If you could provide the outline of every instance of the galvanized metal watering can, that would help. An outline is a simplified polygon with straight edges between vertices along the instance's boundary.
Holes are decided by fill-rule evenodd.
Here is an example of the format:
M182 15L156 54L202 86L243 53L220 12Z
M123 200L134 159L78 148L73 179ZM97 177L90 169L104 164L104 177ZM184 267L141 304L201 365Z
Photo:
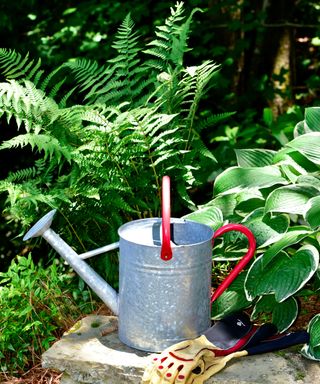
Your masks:
M209 226L196 222L170 217L170 179L166 175L162 181L162 218L141 219L124 224L118 230L120 241L79 255L50 228L55 211L51 211L36 223L24 237L24 241L34 237L41 236L53 247L118 317L119 325L119 339L128 346L146 351L158 352L177 342L197 337L210 327L210 303L222 294L253 256L255 249L255 240L253 234L244 226L237 224L229 224L219 228L215 233ZM213 239L229 231L239 231L245 234L249 242L248 251L211 297L212 247ZM83 259L118 248L119 246L119 293L106 283Z

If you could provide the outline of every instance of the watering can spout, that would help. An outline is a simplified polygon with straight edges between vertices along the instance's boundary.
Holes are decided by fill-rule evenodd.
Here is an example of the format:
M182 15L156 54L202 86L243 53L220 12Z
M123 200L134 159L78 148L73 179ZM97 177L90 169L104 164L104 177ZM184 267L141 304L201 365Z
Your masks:
M23 238L24 241L29 240L31 238L40 236L44 238L63 258L88 285L114 313L116 315L118 315L119 307L117 292L108 284L103 280L101 276L94 271L61 237L50 228L56 210L52 210L39 220L26 234Z

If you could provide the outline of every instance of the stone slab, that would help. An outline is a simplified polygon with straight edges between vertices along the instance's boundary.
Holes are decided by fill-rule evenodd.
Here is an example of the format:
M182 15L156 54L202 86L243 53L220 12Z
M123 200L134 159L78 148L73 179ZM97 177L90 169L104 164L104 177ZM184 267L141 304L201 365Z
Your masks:
M63 373L61 384L140 384L142 376L150 354L130 348L119 341L117 334L117 317L91 315L84 318L73 326L64 336L42 355L42 367L53 369ZM296 348L276 353L269 353L261 355L243 357L229 362L225 369L206 381L206 384L297 384L313 384L320 383L320 364L306 359L300 355Z

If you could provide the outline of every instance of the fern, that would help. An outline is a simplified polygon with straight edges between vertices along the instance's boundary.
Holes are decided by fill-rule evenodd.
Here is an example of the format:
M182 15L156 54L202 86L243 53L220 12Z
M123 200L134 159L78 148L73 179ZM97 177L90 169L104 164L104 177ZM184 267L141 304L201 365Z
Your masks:
M134 24L129 13L119 28L112 46L118 53L116 57L108 61L111 65L99 67L95 61L79 60L65 65L64 67L68 68L73 72L82 92L89 90L84 99L87 102L91 104L96 103L114 105L127 101L131 103L140 98L143 90L148 87L151 82L147 80L144 69L140 65L138 41L139 35L133 30Z
M43 134L26 133L26 134L16 136L13 138L4 142L0 146L0 150L6 149L10 149L20 147L22 148L28 145L31 145L32 150L36 148L38 152L44 151L44 161L49 157L50 159L54 156L57 160L59 164L62 156L66 158L70 163L71 157L70 152L66 149L60 146L58 140L51 136Z
M6 49L4 48L0 48L0 67L4 76L10 80L26 79L32 81L35 75L39 70L41 66L41 59L35 62L34 60L29 60L29 53L23 58L20 53L16 53L15 51Z
M215 157L201 140L201 130L227 117L228 113L221 115L207 114L203 119L198 110L200 101L212 84L218 68L211 60L190 68L184 68L184 54L189 51L188 40L193 16L197 9L185 18L182 3L177 3L162 26L156 27L155 38L145 47L142 43L129 13L118 29L113 45L115 57L102 65L86 59L77 59L63 64L48 74L40 68L41 63L7 50L0 51L0 68L7 81L0 84L0 112L11 122L15 121L20 133L0 145L0 150L18 151L22 148L29 149L37 159L33 165L10 173L6 179L0 182L0 191L7 194L6 207L11 216L26 224L34 220L38 212L54 207L60 210L61 227L66 237L76 237L81 249L101 242L101 233L107 234L102 242L115 241L117 228L122 223L133 219L151 216L159 216L161 179L164 174L170 174L178 192L175 198L175 204L195 208L188 193L199 183L197 172L202 169L209 174ZM80 104L73 104L70 98L78 92L84 97ZM71 85L71 89L67 89L66 78Z
M171 16L166 20L164 25L156 27L156 34L157 38L149 43L148 44L151 48L144 50L145 53L156 58L147 62L147 65L158 70L166 70L170 63L175 67L182 67L184 54L190 50L187 43L190 32L190 28L193 16L196 12L201 10L197 8L192 11L185 23L181 23L185 18L183 15L184 11L183 6L183 2L177 2L175 9L171 8Z
M65 82L64 78L57 83L55 78L57 73L61 71L60 67L57 68L44 77L44 71L41 67L41 59L36 60L29 60L29 53L22 57L20 53L17 53L13 50L2 48L0 48L0 68L5 79L9 81L13 80L17 82L32 83L34 87L46 93L50 84L51 86L48 96L52 98L60 91L62 86Z
M110 67L103 66L99 67L98 63L95 61L83 59L78 59L67 63L62 66L63 67L71 70L79 87L81 92L85 92L88 88L93 94L95 92L104 86L112 76L112 72L110 72ZM87 96L87 100L88 98L91 96Z
M25 179L33 179L44 171L45 167L45 161L44 159L40 159L36 161L35 162L35 166L15 171L16 172L9 172L8 176L6 180L6 181L10 183L15 182L20 182L24 180Z

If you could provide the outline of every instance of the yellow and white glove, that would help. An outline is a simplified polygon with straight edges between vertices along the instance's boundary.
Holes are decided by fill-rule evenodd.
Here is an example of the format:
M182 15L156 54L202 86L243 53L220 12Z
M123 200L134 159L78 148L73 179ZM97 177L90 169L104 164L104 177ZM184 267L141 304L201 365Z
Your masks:
M202 384L212 376L222 370L231 359L238 357L246 356L249 352L245 351L239 351L223 356L215 356L204 354L201 358L199 362L199 366L190 373L187 383L185 384Z
M205 334L193 340L187 340L173 345L166 349L162 353L152 355L150 363L146 369L142 379L142 384L201 384L210 377L224 368L227 362L236 357L246 356L248 354L261 353L260 341L265 340L276 333L277 329L273 324L267 323L259 327L251 323L250 318L245 313L233 313L217 322L205 332Z
M195 339L184 341L176 344L166 349L160 354L151 356L151 362L146 369L142 379L142 384L169 384L174 383L183 384L187 384L191 383L190 378L194 369L197 372L205 372L207 362L214 359L215 355L214 350L220 350L220 348L216 347L203 335Z

